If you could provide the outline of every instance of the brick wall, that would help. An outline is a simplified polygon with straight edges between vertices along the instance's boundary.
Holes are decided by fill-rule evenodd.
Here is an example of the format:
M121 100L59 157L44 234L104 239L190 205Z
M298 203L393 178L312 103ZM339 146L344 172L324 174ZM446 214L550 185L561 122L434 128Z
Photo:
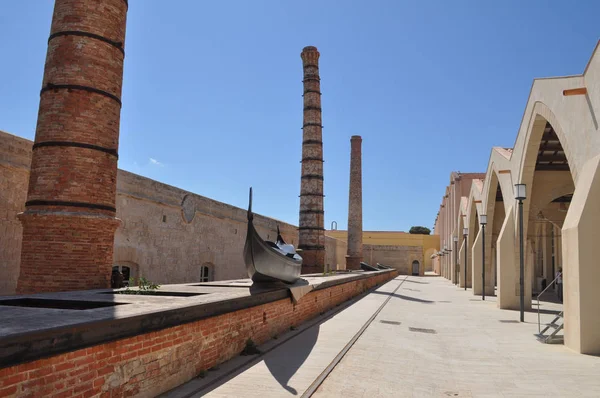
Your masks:
M248 337L260 344L298 324L302 323L371 288L395 277L397 272L379 274L312 292L305 296L295 306L289 298L141 335L91 347L7 368L0 369L0 397L73 397L154 396L173 388L196 377L199 373L240 354Z

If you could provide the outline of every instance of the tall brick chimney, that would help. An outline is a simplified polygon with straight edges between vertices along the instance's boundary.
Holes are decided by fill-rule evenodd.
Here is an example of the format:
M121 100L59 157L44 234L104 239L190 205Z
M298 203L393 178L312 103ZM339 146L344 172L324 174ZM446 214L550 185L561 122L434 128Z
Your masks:
M109 287L113 257L114 233L118 225L115 208L118 147L123 71L127 0L56 0L52 22L44 73L25 212L19 215L23 228L23 237L20 272L17 289L18 293L32 293Z
M362 260L362 202L362 183L361 150L362 138L359 136L351 136L351 143L350 177L349 194L348 227L346 269L360 269L360 263Z
M302 269L303 273L323 272L325 261L325 251L323 189L323 169L321 99L319 71L318 67L319 53L316 47L309 46L304 48L301 54L303 65L304 104L303 121L302 166L300 198L299 231L299 249L302 249L303 264Z

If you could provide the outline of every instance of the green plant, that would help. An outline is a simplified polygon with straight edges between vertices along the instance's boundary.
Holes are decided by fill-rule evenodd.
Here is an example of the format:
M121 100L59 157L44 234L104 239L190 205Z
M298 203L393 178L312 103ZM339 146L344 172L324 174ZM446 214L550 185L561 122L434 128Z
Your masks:
M414 226L410 228L409 233L412 234L417 234L430 235L431 231L429 228L420 226Z
M198 375L198 377L203 378L206 376L206 370L202 370Z
M297 327L293 325L291 325L290 328L291 331L293 331L297 329Z
M139 277L139 285L137 290L130 289L131 285L135 284L135 280L132 278L129 279L129 286L124 290L119 292L119 294L136 294L141 295L146 294L150 294L154 291L158 290L159 285L150 281L143 277Z
M241 353L241 355L251 355L260 354L260 350L257 347L254 341L250 338L248 338L246 342L245 346Z

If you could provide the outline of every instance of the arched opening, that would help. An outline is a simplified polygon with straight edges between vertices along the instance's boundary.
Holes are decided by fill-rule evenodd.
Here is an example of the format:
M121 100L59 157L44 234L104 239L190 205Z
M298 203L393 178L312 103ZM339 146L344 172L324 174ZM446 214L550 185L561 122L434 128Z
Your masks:
M420 274L420 265L419 261L415 260L412 263L412 275L415 276L419 276Z
M481 239L478 235L480 230L479 213L474 198L471 203L470 216L469 214L468 237L467 241L468 255L469 257L467 263L467 287L475 287L474 283L475 279L475 275L476 273L478 278L481 274L481 257L480 246L475 244L477 239ZM474 288L474 294L481 294L481 292L476 292ZM480 282L479 278L476 282Z
M484 208L487 218L487 224L485 228L485 260L486 282L485 291L488 296L496 295L496 290L498 286L499 275L498 258L497 251L498 245L498 241L506 215L505 204L503 192L495 166L492 166L489 175L490 180L488 186L486 201Z
M485 260L490 264L494 290L497 288L498 282L498 272L497 249L497 242L506 215L504 201L504 197L499 183L494 173L496 183L495 198L491 203L492 205L493 218L488 215L488 232L491 238L489 250L490 254L490 258Z
M561 230L565 220L575 188L567 157L557 132L552 124L537 114L523 164L522 183L526 184L528 193L523 205L525 256L526 289L530 294L525 293L528 298L540 292L555 279L558 271L562 270L563 262L561 244ZM553 286L554 295L546 293L541 299L562 301L562 284Z
M465 257L466 243L465 238L463 234L464 227L466 226L465 221L466 215L460 212L458 217L459 217L457 225L458 225L457 233L458 237L457 246L456 244L458 250L455 257L456 261L455 271L456 275L456 279L459 287L464 288L465 284L465 276L466 272L465 267Z
M206 282L213 281L214 279L214 265L211 263L204 263L200 268L200 282Z

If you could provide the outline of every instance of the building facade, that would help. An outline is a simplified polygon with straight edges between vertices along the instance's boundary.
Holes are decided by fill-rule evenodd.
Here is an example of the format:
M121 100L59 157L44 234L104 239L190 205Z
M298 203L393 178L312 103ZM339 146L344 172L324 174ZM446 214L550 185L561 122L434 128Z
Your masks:
M492 148L485 175L480 179L473 180L467 192L462 187L460 200L450 196L447 188L435 226L435 232L447 244L457 238L459 242L459 259L463 259L466 251L468 266L472 268L474 294L493 293L495 285L499 309L520 309L520 221L523 220L524 270L524 296L526 309L531 308L532 294L540 291L554 279L557 271L562 269L564 298L564 337L566 346L581 353L600 354L600 314L597 307L600 300L600 267L595 255L600 219L600 134L598 122L600 115L600 54L597 46L582 74L570 76L534 80L513 148ZM453 279L452 255L436 258L436 267L445 278ZM520 220L519 203L515 195L515 184L525 184L526 196L522 203L524 216ZM483 287L481 279L482 264L490 277ZM481 215L486 215L485 247L481 225ZM466 240L462 233L464 227L468 228ZM449 202L453 211L446 211Z

